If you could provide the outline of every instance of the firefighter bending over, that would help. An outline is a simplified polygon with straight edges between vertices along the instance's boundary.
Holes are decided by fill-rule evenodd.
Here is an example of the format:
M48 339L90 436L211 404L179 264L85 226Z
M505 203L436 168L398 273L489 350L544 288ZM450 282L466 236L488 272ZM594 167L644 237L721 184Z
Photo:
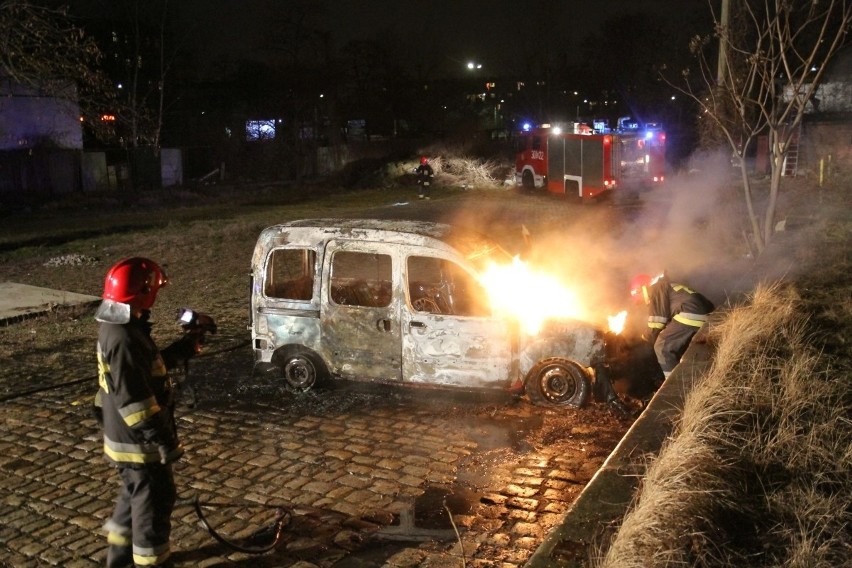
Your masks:
M169 558L170 518L177 497L171 464L181 457L183 450L178 438L174 419L175 387L166 370L178 363L179 358L189 352L196 353L200 350L201 337L191 332L160 352L151 337L150 311L159 290L167 284L167 276L158 264L148 259L135 257L122 260L113 266L106 275L102 302L94 316L100 322L97 350L99 389L95 398L94 412L103 428L105 458L118 470L122 485L111 519L105 525L109 547L107 557L107 567L164 566Z
M630 288L630 294L635 304L644 304L648 306L648 329L645 338L653 345L657 360L666 378L669 376L687 349L693 337L706 322L708 316L714 309L713 303L699 293L682 284L670 282L665 274L653 278L645 274L640 274L633 278Z

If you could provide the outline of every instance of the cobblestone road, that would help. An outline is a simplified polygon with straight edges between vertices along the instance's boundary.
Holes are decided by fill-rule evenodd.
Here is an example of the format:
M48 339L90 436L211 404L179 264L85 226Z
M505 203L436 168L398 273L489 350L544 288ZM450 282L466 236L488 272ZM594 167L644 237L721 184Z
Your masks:
M280 388L274 380L257 378L198 387L199 401L195 409L179 408L179 428L188 453L175 469L180 501L173 515L173 558L177 567L244 566L261 567L462 566L460 543L467 566L520 566L526 561L628 428L595 404L580 411L552 411L530 406L527 401L348 385L296 395ZM105 540L101 530L118 490L117 475L102 459L100 432L88 411L94 380L31 393L1 403L3 416L0 436L0 566L101 566L105 558ZM213 529L227 538L257 547L267 542L279 509L290 513L278 547L262 556L233 551L216 541L200 524L193 504L197 496ZM214 375L229 365L245 365L248 352L200 361L199 376Z

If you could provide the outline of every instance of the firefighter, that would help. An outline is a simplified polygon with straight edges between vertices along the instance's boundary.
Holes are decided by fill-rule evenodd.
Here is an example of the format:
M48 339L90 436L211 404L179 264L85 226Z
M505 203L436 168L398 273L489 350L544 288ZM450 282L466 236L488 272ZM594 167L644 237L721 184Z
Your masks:
M122 484L112 516L105 526L109 546L107 556L107 567L163 566L169 559L170 518L177 495L171 465L182 456L183 449L178 439L174 417L175 387L166 369L178 364L179 354L198 353L203 337L190 332L160 353L151 336L150 311L160 289L169 283L165 273L157 263L145 258L134 257L119 261L106 274L102 302L94 317L100 322L97 346L98 378L99 384L94 409L103 430L105 458L117 469Z
M669 376L688 347L693 337L706 322L708 316L714 309L714 305L704 296L685 285L671 282L665 274L653 278L645 274L639 274L631 281L630 292L631 297L636 304L648 306L648 318L645 338L653 346L656 357L665 378Z
M431 182L434 177L434 171L426 156L422 156L420 160L420 165L416 168L415 172L417 176L417 181L419 188L418 193L419 198L429 200L431 191Z

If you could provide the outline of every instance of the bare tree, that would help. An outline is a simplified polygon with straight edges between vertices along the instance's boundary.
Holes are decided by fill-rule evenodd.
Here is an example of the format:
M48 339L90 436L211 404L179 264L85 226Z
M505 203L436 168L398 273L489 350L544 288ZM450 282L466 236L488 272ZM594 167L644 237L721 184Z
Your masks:
M776 209L785 161L793 137L799 128L808 103L813 99L830 60L845 43L852 20L852 0L724 0L724 6L731 2L732 25L719 17L708 0L715 24L713 37L695 37L689 47L699 62L697 76L684 70L682 83L669 81L674 88L695 100L703 116L713 123L738 157L744 193L754 243L759 254L770 241L774 230ZM770 158L770 192L763 212L758 212L746 162L743 158L759 135L768 135ZM711 64L708 54L712 39L718 40L721 47L718 65Z
M112 15L106 22L111 26L103 39L109 42L108 52L113 58L107 63L113 77L121 79L122 88L116 99L115 113L122 128L122 144L129 147L150 146L155 152L159 151L164 113L166 109L166 83L179 51L178 46L173 45L169 28L173 14L168 0L159 0L155 2L139 0L111 0L103 5L102 13Z
M5 0L0 5L0 72L18 84L59 99L71 99L79 106L89 128L97 135L107 138L111 131L111 123L99 119L111 105L111 93L110 82L100 69L99 64L101 53L95 41L74 24L65 8L52 8L26 0Z

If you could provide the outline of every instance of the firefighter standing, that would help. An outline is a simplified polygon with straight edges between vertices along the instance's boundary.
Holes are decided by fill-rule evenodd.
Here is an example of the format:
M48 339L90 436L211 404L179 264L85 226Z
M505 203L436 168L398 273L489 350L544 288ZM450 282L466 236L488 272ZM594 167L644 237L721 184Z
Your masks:
M107 558L107 567L163 566L169 557L170 517L177 496L171 466L183 453L174 422L175 388L166 370L176 364L180 353L199 352L201 340L197 335L189 333L160 353L151 336L150 311L158 292L168 281L164 271L152 260L137 257L122 260L113 266L106 275L102 302L95 315L100 324L97 346L99 388L95 401L95 412L102 424L105 458L117 468L122 484L111 519L105 525L109 547Z
M427 157L423 156L420 160L420 165L416 168L415 172L417 176L418 190L419 198L429 200L431 191L431 182L434 177L434 171L431 165L430 165Z
M646 338L653 345L657 360L663 372L664 377L668 377L679 362L694 336L707 321L707 317L714 309L713 303L699 293L682 284L672 283L665 274L652 278L644 273L633 278L630 289L630 294L635 303L648 305L648 329Z

